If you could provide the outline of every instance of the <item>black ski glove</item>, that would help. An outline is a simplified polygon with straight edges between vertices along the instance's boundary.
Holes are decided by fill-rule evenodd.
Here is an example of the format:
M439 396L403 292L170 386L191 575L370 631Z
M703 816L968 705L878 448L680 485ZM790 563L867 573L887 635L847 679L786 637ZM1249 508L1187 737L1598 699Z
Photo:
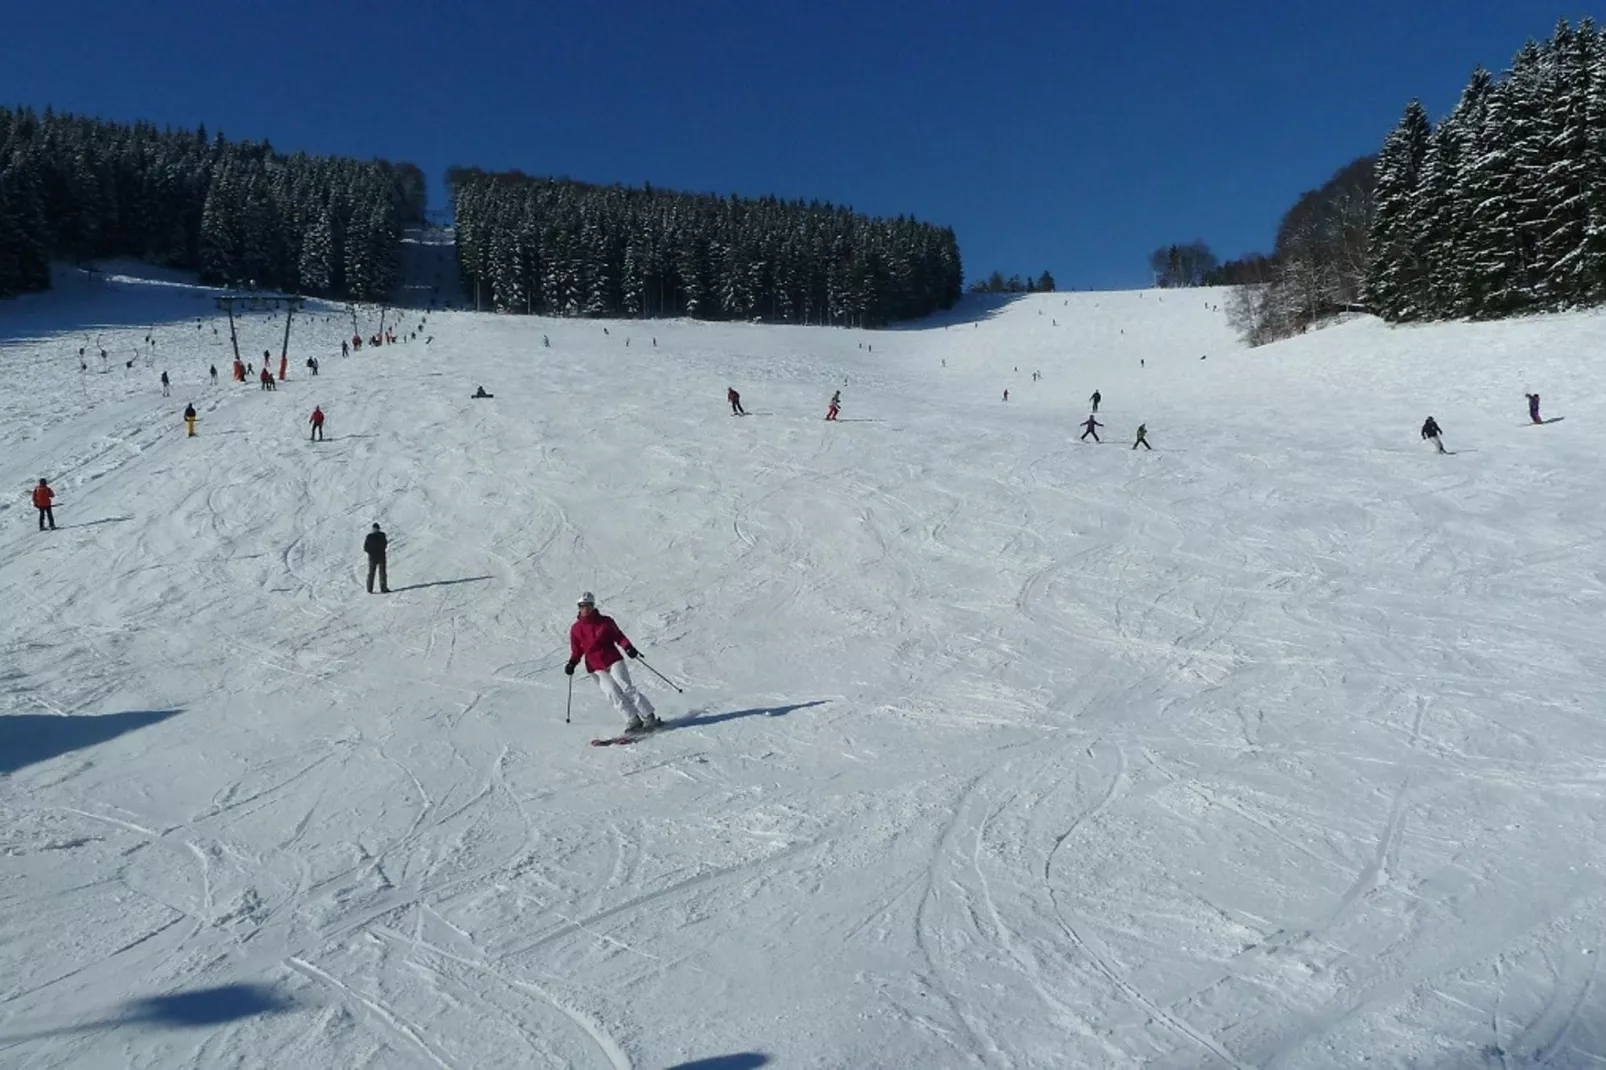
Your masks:
M630 658L635 659L640 657L639 651L633 646L627 646L625 649L625 654Z
M570 660L565 665L564 671L566 675L573 676L577 664L577 660Z

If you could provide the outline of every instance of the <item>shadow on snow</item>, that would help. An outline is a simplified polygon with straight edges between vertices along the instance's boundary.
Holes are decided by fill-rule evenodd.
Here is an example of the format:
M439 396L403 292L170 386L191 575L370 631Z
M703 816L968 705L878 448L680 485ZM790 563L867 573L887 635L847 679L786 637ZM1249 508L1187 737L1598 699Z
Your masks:
M114 516L91 521L59 525L57 530L68 530L129 521L134 518L130 516Z
M940 311L923 318L890 324L880 329L888 332L929 330L937 328L967 325L997 318L1013 304L1031 295L1020 293L999 294L965 294L951 309Z
M247 1018L288 1013L299 1008L294 1002L264 986L251 984L232 984L134 1000L125 1005L122 1013L103 1019L24 1034L0 1036L0 1043L14 1043L140 1025L172 1029L201 1028L226 1024Z
M719 1056L676 1064L667 1070L752 1070L769 1064L771 1060L769 1056L760 1052L746 1052Z
M13 773L27 766L112 740L128 732L164 721L182 712L178 709L130 711L101 715L53 715L21 714L0 716L0 775Z
M695 713L664 722L664 727L670 729L713 725L737 719L756 716L777 717L783 716L797 710L825 704L830 700L815 700L807 702L773 707L760 707L714 714Z
M428 588L486 581L492 580L494 577L487 575L478 576L447 580L433 581L403 586L390 587L390 593L394 594Z

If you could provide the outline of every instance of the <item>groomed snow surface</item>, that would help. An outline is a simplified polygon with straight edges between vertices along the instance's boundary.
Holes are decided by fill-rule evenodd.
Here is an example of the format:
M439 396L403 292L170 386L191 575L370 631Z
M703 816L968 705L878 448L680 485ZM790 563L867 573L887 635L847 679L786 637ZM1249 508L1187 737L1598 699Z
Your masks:
M229 382L228 334L207 290L114 276L0 306L0 573L0 1065L20 1067L1354 1067L1579 1067L1606 1064L1602 821L1606 816L1605 318L1596 314L1400 329L1363 319L1252 352L1234 343L1213 291L1040 295L886 332L432 314L419 341L338 357L347 314L320 305L295 322L289 381L273 394ZM577 593L589 588L681 695L638 665L634 675L672 727L627 748L588 747L623 724L582 674L565 724L567 635ZM376 520L391 536L390 597L365 594L361 539ZM39 534L26 494L40 475L58 488L58 532ZM240 349L277 355L283 319L247 314ZM1105 445L1076 440L1096 388ZM1433 414L1453 455L1438 457L1417 430ZM1549 426L1528 425L1523 392L1540 392ZM327 442L306 440L314 403L328 413ZM179 410L200 409L199 437L185 439ZM832 390L844 392L841 423L822 420ZM1155 452L1128 448L1145 421ZM753 415L728 414L730 384Z

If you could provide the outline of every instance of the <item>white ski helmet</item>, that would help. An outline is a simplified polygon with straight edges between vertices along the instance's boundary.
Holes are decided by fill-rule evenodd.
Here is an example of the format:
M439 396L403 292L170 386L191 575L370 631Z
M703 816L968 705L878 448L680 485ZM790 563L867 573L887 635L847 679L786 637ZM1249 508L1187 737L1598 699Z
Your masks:
M577 605L595 605L595 599L591 592L587 591L581 593L577 601Z

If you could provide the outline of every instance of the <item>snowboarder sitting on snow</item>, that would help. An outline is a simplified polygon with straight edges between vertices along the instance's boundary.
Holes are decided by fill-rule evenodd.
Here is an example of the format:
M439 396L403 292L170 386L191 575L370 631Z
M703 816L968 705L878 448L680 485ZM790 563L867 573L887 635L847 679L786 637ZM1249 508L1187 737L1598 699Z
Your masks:
M484 386L478 386L476 392L471 396L476 399L485 398L493 398L493 395L485 391Z
M732 409L732 414L740 416L746 414L741 404L739 393L733 387L729 387L727 393L727 399Z
M1537 394L1524 394L1528 402L1530 418L1533 423L1541 423L1543 422L1540 416L1540 396Z
M310 440L324 440L323 426L325 421L325 416L320 406L315 406L309 421L311 427Z
M1441 439L1442 431L1434 418L1430 415L1423 425L1421 431L1421 437L1425 440L1430 440L1436 445L1438 453L1447 453Z
M32 493L32 501L39 514L39 531L45 530L47 522L50 530L55 530L56 526L54 521L52 504L54 495L45 478L40 478Z
M1095 429L1104 425L1096 421L1095 417L1091 415L1082 425L1084 429L1083 433L1080 437L1080 441L1084 441L1091 434L1096 443L1101 441Z
M374 579L377 571L380 584L381 593L389 593L387 576L386 572L388 539L378 523L374 523L370 532L364 540L363 548L368 560L367 592L373 593Z
M1152 447L1147 440L1146 435L1146 424L1140 424L1132 449L1134 450L1140 445L1147 449L1152 451Z
M187 404L183 414L187 430L187 437L195 437L196 433L195 426L197 418L197 414L193 404Z
M572 676L577 665L584 660L587 671L597 679L600 689L617 711L627 716L626 733L633 733L654 729L661 725L650 702L637 690L619 653L620 647L629 658L638 658L640 654L611 618L597 611L592 593L584 591L577 601L577 617L570 630L571 656L565 667L565 673Z

